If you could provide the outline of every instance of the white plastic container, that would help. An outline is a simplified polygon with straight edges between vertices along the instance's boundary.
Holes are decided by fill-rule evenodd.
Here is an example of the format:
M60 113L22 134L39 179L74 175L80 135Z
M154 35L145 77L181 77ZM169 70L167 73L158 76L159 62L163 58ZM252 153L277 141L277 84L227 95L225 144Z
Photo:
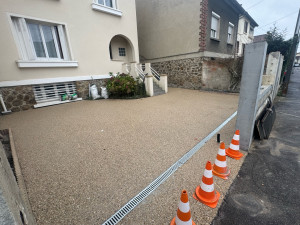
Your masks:
M108 95L106 87L101 87L101 96L106 99L108 98Z
M100 98L100 95L98 94L98 90L96 85L94 84L95 85L91 85L90 88L90 92L93 99L94 100Z

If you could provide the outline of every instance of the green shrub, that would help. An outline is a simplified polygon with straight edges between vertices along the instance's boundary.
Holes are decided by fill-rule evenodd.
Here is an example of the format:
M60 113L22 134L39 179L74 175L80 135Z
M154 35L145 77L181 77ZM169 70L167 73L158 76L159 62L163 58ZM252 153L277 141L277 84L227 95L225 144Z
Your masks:
M139 78L135 80L130 74L123 74L125 73L119 74L119 73L115 76L114 76L110 73L111 77L109 81L107 83L107 89L109 93L109 96L114 98L119 97L123 98L138 97L145 97L146 93L145 92L145 86L143 82L139 82Z

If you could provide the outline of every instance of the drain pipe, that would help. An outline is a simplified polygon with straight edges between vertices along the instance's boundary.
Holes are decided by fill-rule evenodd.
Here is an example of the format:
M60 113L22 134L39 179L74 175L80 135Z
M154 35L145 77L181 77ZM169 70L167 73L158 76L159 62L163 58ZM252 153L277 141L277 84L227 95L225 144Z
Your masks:
M8 111L3 100L2 95L0 92L0 99L2 107L4 111L2 111L2 114L12 113L11 112L9 109Z

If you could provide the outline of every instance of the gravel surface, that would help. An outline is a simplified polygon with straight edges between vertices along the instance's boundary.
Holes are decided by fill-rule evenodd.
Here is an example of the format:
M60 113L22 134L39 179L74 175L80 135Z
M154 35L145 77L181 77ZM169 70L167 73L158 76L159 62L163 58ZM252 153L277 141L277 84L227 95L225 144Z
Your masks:
M33 212L39 224L101 224L169 167L237 110L238 95L191 90L170 88L168 94L149 98L133 100L111 100L83 101L14 113L0 118L0 129L12 128L14 139ZM170 220L175 216L181 189L186 188L189 194L192 210L193 219L198 224L209 224L218 211L204 206L192 199L192 193L200 181L207 160L214 160L219 147L214 137L183 166L151 195L126 217L119 224L169 224ZM216 178L215 188L220 191L222 199L243 161L227 159L233 174L228 181ZM221 137L228 147L234 132L234 120L221 130Z

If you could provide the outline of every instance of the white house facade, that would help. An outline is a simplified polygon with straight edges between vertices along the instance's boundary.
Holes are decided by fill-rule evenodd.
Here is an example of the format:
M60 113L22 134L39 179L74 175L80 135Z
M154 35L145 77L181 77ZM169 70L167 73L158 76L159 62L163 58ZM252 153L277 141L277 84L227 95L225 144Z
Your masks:
M0 6L1 47L0 60L0 92L8 110L16 111L24 110L36 105L58 100L62 93L71 94L77 92L79 98L87 98L89 81L93 79L100 83L109 77L109 72L122 72L122 63L138 62L139 57L135 0L94 0L82 1L60 0L55 1L17 0L13 1L3 0Z
M238 26L237 40L236 47L236 53L238 56L242 56L244 52L245 45L249 43L252 43L254 39L254 28L259 25L248 15L244 15L240 16Z

